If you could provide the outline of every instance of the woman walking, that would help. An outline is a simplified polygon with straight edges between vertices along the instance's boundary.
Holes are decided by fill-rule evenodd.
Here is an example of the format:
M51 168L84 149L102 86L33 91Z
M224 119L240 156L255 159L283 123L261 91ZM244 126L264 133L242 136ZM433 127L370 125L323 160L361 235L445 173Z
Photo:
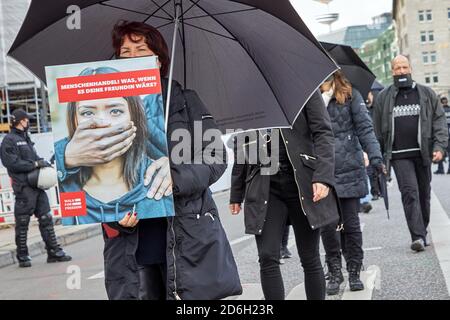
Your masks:
M384 169L379 144L375 136L373 126L363 99L360 93L353 87L340 70L321 86L322 95L326 104L333 128L335 147L335 167L336 189L339 199L343 217L343 229L340 233L330 226L323 228L321 233L326 255L326 261L329 271L329 281L327 287L327 295L334 295L338 293L340 284L344 281L342 272L341 249L347 263L347 269L349 276L350 291L364 290L364 286L360 279L360 272L363 260L362 235L358 213L360 199L368 193L368 186L363 151L367 152L371 165L375 166L380 174Z
M270 300L285 300L285 292L279 264L280 256L280 246L288 217L294 229L298 252L305 275L305 286L307 298L313 300L325 300L325 281L319 253L320 227L327 225L335 229L340 219L334 189L334 141L328 114L319 93L317 91L306 105L296 121L293 129L274 129L269 139L248 141L247 146L257 142L257 150L267 148L269 154L279 154L277 174L267 175L262 173L265 167L259 158L256 164L238 163L238 156L233 167L230 203L231 214L238 214L241 209L241 203L245 200L245 221L246 233L255 235L259 259L261 282L265 299ZM235 157L242 148L236 138L235 145ZM277 139L281 131L281 142Z

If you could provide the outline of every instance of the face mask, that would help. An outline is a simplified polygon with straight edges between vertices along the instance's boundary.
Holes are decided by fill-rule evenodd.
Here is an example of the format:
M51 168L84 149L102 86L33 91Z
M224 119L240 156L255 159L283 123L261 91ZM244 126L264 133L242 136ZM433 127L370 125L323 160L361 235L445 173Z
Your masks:
M331 90L322 93L322 97L325 103L325 106L328 106L333 96L334 92L333 88L329 89Z
M398 88L410 88L413 86L413 82L411 74L406 74L404 75L395 75L394 78L394 85Z

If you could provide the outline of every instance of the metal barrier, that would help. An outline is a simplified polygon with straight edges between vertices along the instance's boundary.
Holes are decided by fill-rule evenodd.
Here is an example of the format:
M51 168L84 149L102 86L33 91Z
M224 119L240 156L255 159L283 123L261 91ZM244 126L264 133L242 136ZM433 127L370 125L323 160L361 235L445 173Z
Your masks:
M15 223L14 214L14 205L15 199L13 191L11 184L11 180L7 173L6 168L0 168L0 225L13 224ZM58 189L56 186L46 191L49 201L51 212L54 218L61 218L58 193Z

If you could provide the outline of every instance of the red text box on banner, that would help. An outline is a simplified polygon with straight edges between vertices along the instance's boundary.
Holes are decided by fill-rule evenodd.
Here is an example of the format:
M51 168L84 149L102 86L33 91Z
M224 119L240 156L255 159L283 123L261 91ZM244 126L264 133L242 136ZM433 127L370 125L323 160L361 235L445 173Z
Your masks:
M57 78L57 87L59 103L75 102L79 101L103 99L121 97L135 96L161 93L160 69L145 69L134 71L92 75L61 78Z
M81 191L79 192L61 192L60 195L61 217L66 217L87 216L86 199L85 192Z

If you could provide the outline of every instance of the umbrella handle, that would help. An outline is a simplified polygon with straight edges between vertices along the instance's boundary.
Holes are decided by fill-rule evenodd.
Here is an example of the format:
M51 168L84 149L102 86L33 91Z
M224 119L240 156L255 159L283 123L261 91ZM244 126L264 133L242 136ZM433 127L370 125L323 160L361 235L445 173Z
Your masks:
M175 14L176 12L175 18L174 29L172 43L171 61L169 73L168 84L168 88L166 100L165 115L165 131L167 135L168 126L169 110L169 109L171 97L172 85L173 74L174 66L174 62L176 46L176 41L177 33L179 26L180 19L181 13L181 3L177 0L175 4Z

